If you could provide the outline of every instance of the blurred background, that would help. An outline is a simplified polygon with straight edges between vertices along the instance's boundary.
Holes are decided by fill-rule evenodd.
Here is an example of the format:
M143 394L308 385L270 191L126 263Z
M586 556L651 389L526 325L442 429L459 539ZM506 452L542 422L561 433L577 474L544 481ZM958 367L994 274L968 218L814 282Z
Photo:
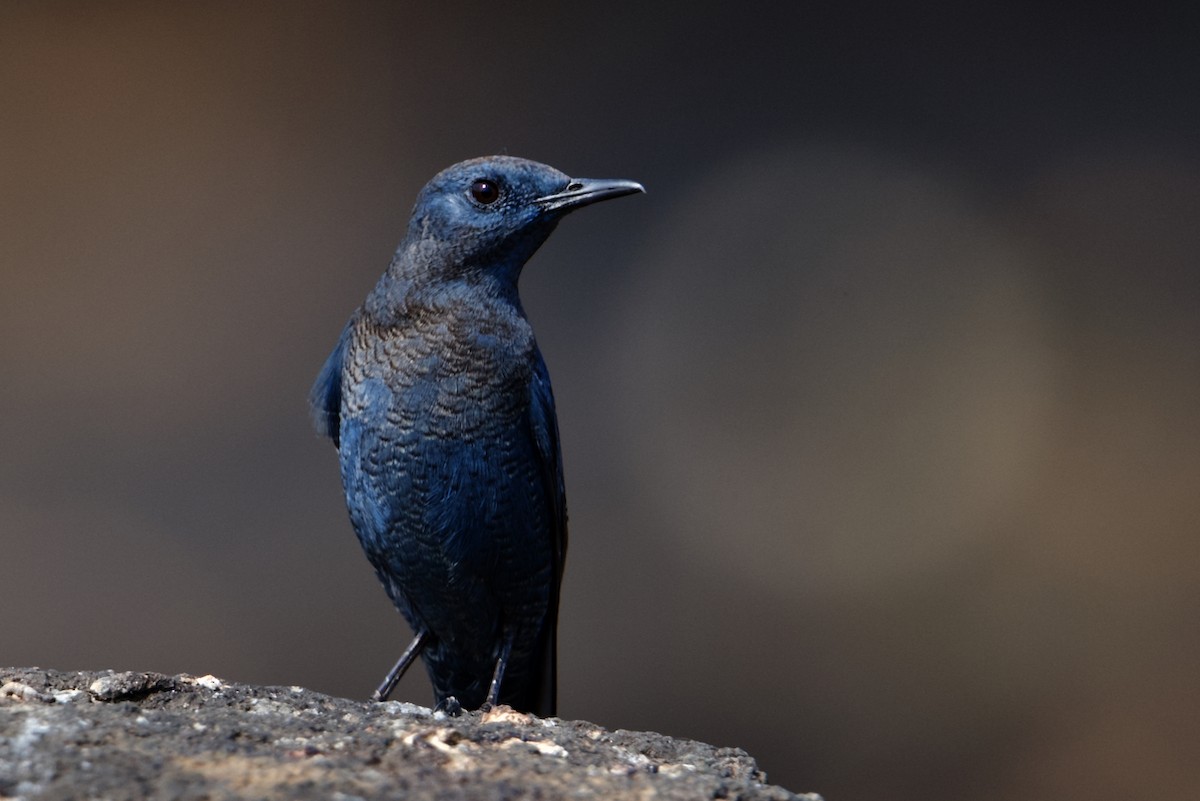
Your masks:
M913 8L886 3L625 9L610 3L93 3L5 1L0 9L0 664L180 671L366 698L410 637L364 560L345 515L333 448L310 429L305 394L343 325L391 258L420 185L448 163L493 152L531 157L578 176L636 178L650 191L570 217L528 266L522 290L557 390L572 526L560 630L560 714L616 728L649 729L747 749L776 783L832 799L1193 798L1200 796L1200 348L1200 64L1195 13L1052 10L1034 3ZM425 673L414 669L394 697L430 703Z

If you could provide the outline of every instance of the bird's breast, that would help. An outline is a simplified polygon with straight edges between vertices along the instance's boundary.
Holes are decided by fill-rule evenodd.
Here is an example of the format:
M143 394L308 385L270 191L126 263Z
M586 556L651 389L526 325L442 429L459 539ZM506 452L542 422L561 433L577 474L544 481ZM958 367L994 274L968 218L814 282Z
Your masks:
M430 581L460 581L464 576L489 574L495 564L529 560L547 571L552 560L549 507L541 472L542 468L530 422L531 384L539 356L527 323L520 321L465 320L419 319L409 325L380 330L363 324L356 329L344 366L341 465L347 493L363 511L351 517L371 558L412 579L407 569L430 574Z
M529 323L521 315L415 314L402 325L383 328L361 323L355 333L345 367L344 411L348 416L377 420L399 430L417 429L434 436L472 437L510 426L514 420L527 414L530 382L538 353Z

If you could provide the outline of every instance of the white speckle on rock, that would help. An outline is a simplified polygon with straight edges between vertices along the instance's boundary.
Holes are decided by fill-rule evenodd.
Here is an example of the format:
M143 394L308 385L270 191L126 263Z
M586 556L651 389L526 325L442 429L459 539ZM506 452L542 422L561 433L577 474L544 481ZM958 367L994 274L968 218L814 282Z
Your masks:
M15 788L16 794L13 798L22 800L34 797L41 795L43 787L38 783L24 780L17 783Z
M500 747L508 748L518 746L528 746L542 755L560 758L566 758L570 753L560 745L551 741L539 740L524 740L514 737L499 743Z
M56 703L63 704L69 704L78 702L88 700L89 696L86 692L80 689L67 689L69 690L58 691L53 694L53 699Z
M17 698L24 701L49 701L50 697L40 692L34 688L26 684L19 682L8 682L0 686L0 697L10 697Z
M38 759L39 752L44 750L43 740L53 743L55 733L68 734L79 726L63 722L59 714L48 718L38 714L25 714L15 734L7 741L6 756L11 759L15 768L15 775L10 774L11 778L19 778L14 787L16 798L29 798L41 796L46 784L53 780L56 768ZM5 768L11 767L6 763Z
M23 756L34 749L39 741L53 729L50 723L38 717L31 715L26 717L16 735L11 741L13 749L17 756Z
M465 751L464 743L460 742L452 743L450 738L454 737L455 733L453 729L446 728L442 728L426 734L423 739L432 747L444 753L453 753L457 747Z
M663 775L671 777L675 777L696 771L696 765L689 763L666 763L658 766L658 772Z
M205 674L207 675L195 679L195 684L204 688L211 690L220 690L223 686L223 682L218 678L210 674Z
M517 711L511 707L506 705L498 705L490 710L482 716L481 723L510 723L520 725L527 725L531 724L533 720L532 716Z
M612 750L630 765L638 768L642 768L652 763L651 760L643 753L636 752L624 747L614 745Z
M296 710L291 706L279 701L256 698L252 700L252 708L248 710L251 714L264 715L280 715L288 717L296 717ZM311 710L301 710L302 714L306 713L311 714Z
M436 713L430 708L409 702L393 701L388 701L381 705L389 714L423 718L433 717L436 719L441 719L446 717L443 712ZM436 717L441 714L441 718Z

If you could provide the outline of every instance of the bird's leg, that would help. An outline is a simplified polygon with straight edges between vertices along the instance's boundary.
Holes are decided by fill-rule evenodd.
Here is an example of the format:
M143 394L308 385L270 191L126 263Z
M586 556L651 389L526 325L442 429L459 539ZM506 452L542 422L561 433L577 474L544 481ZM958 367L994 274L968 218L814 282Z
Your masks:
M485 707L490 708L495 706L498 702L501 684L510 654L512 646L512 637L506 637L503 643L496 665L493 677L485 704Z
M422 631L417 633L399 659L389 672L380 686L373 694L371 700L379 702L385 701L391 693L398 682L411 664L420 653L425 644L428 637L427 632Z

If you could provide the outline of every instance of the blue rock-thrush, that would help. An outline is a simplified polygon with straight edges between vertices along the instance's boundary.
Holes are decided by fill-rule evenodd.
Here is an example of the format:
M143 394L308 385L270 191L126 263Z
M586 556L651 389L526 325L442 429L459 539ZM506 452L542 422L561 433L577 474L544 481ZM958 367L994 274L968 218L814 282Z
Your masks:
M438 708L451 712L499 703L545 716L556 714L556 612L567 541L565 493L554 403L548 373L519 299L517 284L522 268L566 213L595 202L644 191L633 181L573 179L549 166L497 155L459 163L439 173L420 191L405 237L380 281L347 323L311 392L317 430L336 444L349 515L363 549L391 599L416 635L373 697L385 700L411 662L420 654L431 679Z

